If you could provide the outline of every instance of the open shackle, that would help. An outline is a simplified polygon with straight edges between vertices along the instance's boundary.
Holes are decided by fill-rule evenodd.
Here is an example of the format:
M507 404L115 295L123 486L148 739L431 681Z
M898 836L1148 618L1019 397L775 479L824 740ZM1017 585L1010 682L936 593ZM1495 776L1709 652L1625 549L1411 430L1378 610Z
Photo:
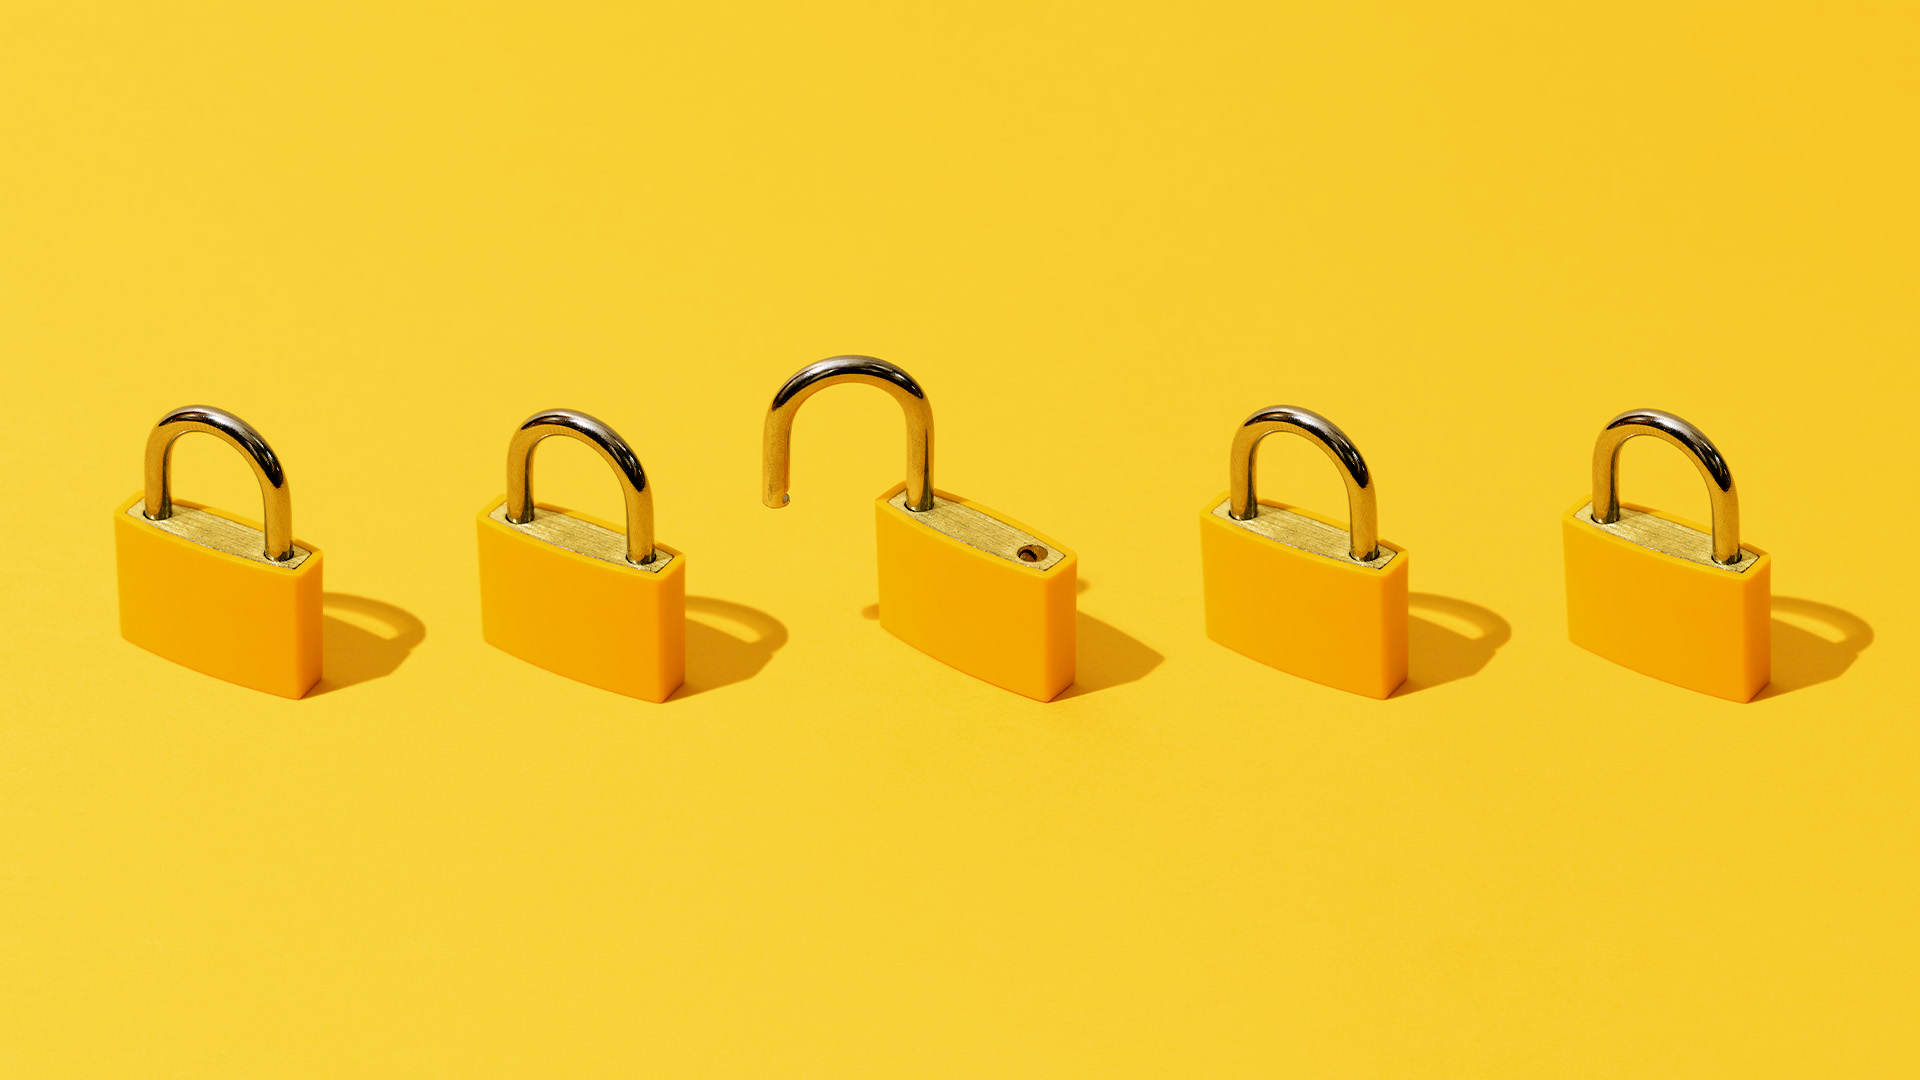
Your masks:
M781 508L789 502L792 424L800 406L817 391L843 383L857 383L885 389L902 407L906 423L906 510L923 513L933 508L933 418L925 390L906 372L890 362L867 356L848 355L825 359L806 366L789 378L776 392L765 419L763 439L763 503L770 508Z
M1269 434L1289 432L1303 436L1320 448L1338 466L1347 491L1350 526L1350 556L1357 561L1368 562L1378 555L1376 490L1364 459L1349 437L1328 419L1310 410L1291 406L1274 406L1254 412L1237 428L1230 451L1230 490L1229 513L1234 520L1247 521L1256 517L1260 509L1256 492L1256 453L1259 443Z
M506 521L522 526L533 521L535 515L532 486L532 458L537 445L547 437L559 435L574 438L592 447L615 471L621 484L626 512L627 561L644 566L654 560L654 517L652 493L640 461L628 443L608 425L587 413L570 409L550 409L532 415L515 430L507 452L507 486Z
M263 497L264 555L273 562L286 562L294 556L291 498L283 465L263 437L250 425L229 411L207 406L186 406L169 411L156 423L147 440L144 465L145 481L143 516L150 520L165 520L173 516L170 479L172 445L181 436L195 431L213 435L241 453L256 476Z
M1674 414L1654 409L1638 409L1620 413L1605 426L1595 445L1592 462L1592 518L1599 524L1615 524L1621 517L1618 495L1619 452L1627 439L1647 434L1678 447L1695 465L1708 484L1714 563L1732 566L1740 561L1738 498L1728 464L1715 445L1700 429Z

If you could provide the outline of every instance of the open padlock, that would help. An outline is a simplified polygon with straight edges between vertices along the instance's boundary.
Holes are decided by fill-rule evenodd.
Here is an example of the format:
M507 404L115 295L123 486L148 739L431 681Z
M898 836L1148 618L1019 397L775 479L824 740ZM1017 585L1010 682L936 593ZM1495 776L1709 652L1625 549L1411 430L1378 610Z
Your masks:
M1077 557L1056 542L977 503L932 487L933 421L926 393L912 377L893 364L866 356L842 356L819 361L794 374L775 394L765 421L763 447L763 502L772 509L789 503L791 427L799 407L816 391L842 383L859 383L884 389L904 408L907 428L907 478L876 499L879 617L883 627L925 653L988 682L1041 701L1051 700L1075 680Z
M1352 441L1336 425L1307 409L1281 406L1256 411L1238 427L1230 451L1230 488L1201 508L1201 537L1207 634L1217 642L1278 669L1345 691L1386 699L1404 680L1407 671L1408 557L1402 549L1378 540L1375 485L1366 463ZM1340 470L1348 495L1350 527L1287 504L1256 499L1256 451L1261 440L1275 432L1298 433L1321 448Z
M550 671L609 691L662 703L683 683L685 660L685 555L654 541L652 491L636 454L614 430L586 413L559 408L537 413L515 429L507 454L507 494L489 502L478 517L480 589L483 638L491 644ZM581 513L532 501L532 457L540 441L555 434L575 438L593 447L618 475L625 500L626 531Z
M321 678L322 553L294 540L288 480L281 462L257 431L240 418L215 407L189 406L166 413L150 432L145 449L145 489L120 506L114 515L121 633L127 640L186 667L244 686L290 698L303 697ZM171 496L171 451L176 438L192 432L211 434L240 452L251 466L262 491L264 524L256 523Z
M1770 679L1770 555L1741 543L1735 485L1724 457L1700 430L1677 416L1656 409L1623 412L1606 425L1595 445L1592 461L1592 493L1562 515L1569 631L1572 642L1631 669L1692 690L1740 702L1751 700ZM1710 532L1691 522L1618 500L1619 452L1626 439L1647 434L1680 448L1707 480L1711 510Z

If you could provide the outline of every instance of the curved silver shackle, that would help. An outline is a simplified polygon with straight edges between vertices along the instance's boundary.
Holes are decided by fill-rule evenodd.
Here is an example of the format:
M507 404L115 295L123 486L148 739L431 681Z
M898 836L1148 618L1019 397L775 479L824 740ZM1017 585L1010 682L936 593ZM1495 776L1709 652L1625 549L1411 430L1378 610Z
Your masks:
M184 434L199 432L213 435L243 454L259 482L263 499L264 553L269 560L283 563L294 556L291 499L284 467L262 436L250 425L230 412L209 406L184 406L164 414L150 432L145 451L145 489L143 515L150 520L165 520L173 516L170 480L171 454L174 441Z
M798 409L811 395L827 387L844 383L859 383L884 389L902 406L906 422L906 509L919 513L933 509L932 459L933 455L933 419L926 393L908 373L887 361L858 354L825 359L806 366L787 380L775 394L765 420L763 440L763 503L770 508L781 508L789 502L791 428Z
M640 461L628 443L609 426L587 413L570 409L550 409L532 415L515 430L507 452L507 486L506 521L524 526L533 520L532 461L534 450L547 437L558 435L574 438L591 446L614 469L621 482L626 511L627 561L644 566L654 560L654 520L652 493Z
M1712 441L1698 428L1676 415L1657 409L1637 409L1621 413L1606 424L1596 443L1592 461L1592 516L1597 523L1610 524L1619 521L1618 478L1620 449L1629 438L1649 434L1677 447L1692 460L1709 486L1714 561L1723 565L1736 564L1740 558L1738 503L1734 482L1728 465Z
M1327 454L1340 470L1348 495L1350 526L1350 557L1366 563L1378 555L1376 494L1367 465L1353 442L1332 422L1311 410L1289 406L1276 406L1256 411L1237 428L1230 452L1230 516L1236 520L1249 521L1260 513L1256 492L1256 449L1263 438L1277 432L1290 432L1304 436Z

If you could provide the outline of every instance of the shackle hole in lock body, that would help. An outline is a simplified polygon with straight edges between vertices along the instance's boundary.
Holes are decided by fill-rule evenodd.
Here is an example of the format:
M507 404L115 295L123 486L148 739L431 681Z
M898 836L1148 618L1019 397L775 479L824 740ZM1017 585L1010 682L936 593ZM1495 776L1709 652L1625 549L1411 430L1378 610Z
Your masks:
M1607 423L1596 442L1592 460L1592 499L1589 513L1594 525L1619 526L1623 516L1618 494L1619 456L1625 443L1636 436L1649 435L1676 447L1694 464L1707 485L1710 503L1712 547L1711 562L1731 569L1743 561L1739 538L1738 498L1730 468L1719 450L1701 430L1674 414L1653 408L1624 411ZM1672 545L1641 540L1659 551Z
M506 455L507 494L502 520L515 526L533 525L536 515L532 485L533 453L544 439L558 434L585 443L613 468L621 484L626 518L626 562L645 567L655 562L653 494L640 461L628 443L608 425L587 413L570 409L550 409L536 413L516 428Z
M166 412L150 432L144 454L144 499L140 515L150 522L165 522L176 517L170 483L173 445L182 435L198 432L212 435L239 452L253 471L262 493L263 555L266 561L277 564L290 564L297 556L293 535L290 490L283 465L258 431L234 414L214 407L186 406ZM223 549L228 545L202 539L211 546ZM214 532L231 532L214 525Z
M1256 411L1238 426L1230 451L1228 516L1236 522L1252 522L1261 516L1256 487L1257 449L1266 436L1282 432L1298 434L1320 448L1337 467L1347 492L1349 515L1349 557L1355 562L1370 563L1379 559L1376 491L1368 466L1351 439L1332 422L1311 410L1289 406L1275 406Z
M799 408L812 395L831 386L850 383L872 386L885 391L901 405L906 425L906 511L922 514L934 508L933 474L933 418L927 394L912 376L894 364L870 356L846 355L821 360L797 371L775 393L766 416L763 431L763 504L769 508L779 509L790 503L791 430Z

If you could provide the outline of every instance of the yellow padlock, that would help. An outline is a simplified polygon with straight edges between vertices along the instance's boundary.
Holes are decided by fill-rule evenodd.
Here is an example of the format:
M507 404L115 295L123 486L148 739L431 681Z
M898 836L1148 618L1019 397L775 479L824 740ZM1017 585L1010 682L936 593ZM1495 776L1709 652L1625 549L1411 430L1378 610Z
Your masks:
M884 389L904 408L907 427L907 479L876 499L879 614L882 627L929 655L987 682L1041 701L1051 700L1075 681L1077 557L1056 542L977 503L932 487L933 423L927 395L912 377L893 364L866 356L841 356L817 362L796 373L776 392L765 421L763 448L763 502L772 509L789 503L791 426L801 404L816 391L841 383L859 383Z
M291 698L302 698L321 678L322 552L294 540L289 485L281 462L257 431L238 417L217 408L190 406L166 413L149 433L145 457L145 488L118 508L114 518L121 632L128 641L190 668L247 687ZM246 456L263 494L264 525L228 515L196 503L171 498L170 471L173 441L191 431L214 435Z
M1213 640L1272 667L1349 692L1385 699L1403 682L1407 671L1408 555L1400 548L1378 540L1376 490L1370 471L1353 442L1329 420L1307 409L1279 406L1256 411L1237 429L1230 453L1230 488L1202 507L1200 521L1207 632ZM1348 495L1350 528L1287 504L1257 499L1255 485L1256 451L1261 440L1275 432L1299 433L1321 448L1341 471Z
M558 409L536 413L515 430L507 454L507 495L491 500L478 516L480 591L483 638L491 644L550 671L607 690L653 702L665 702L683 682L685 662L685 555L654 541L652 490L636 454L616 432L595 418L576 410ZM604 521L532 500L532 457L541 440L556 435L571 437L591 445L618 475L625 499L625 535Z
M1698 428L1671 413L1643 408L1619 414L1601 431L1592 460L1592 494L1573 505L1562 518L1570 638L1574 643L1633 670L1696 691L1740 702L1750 701L1770 679L1770 555L1740 542L1736 491L1728 464L1715 446ZM1687 453L1709 485L1711 532L1691 522L1618 500L1618 457L1626 439L1649 434Z

